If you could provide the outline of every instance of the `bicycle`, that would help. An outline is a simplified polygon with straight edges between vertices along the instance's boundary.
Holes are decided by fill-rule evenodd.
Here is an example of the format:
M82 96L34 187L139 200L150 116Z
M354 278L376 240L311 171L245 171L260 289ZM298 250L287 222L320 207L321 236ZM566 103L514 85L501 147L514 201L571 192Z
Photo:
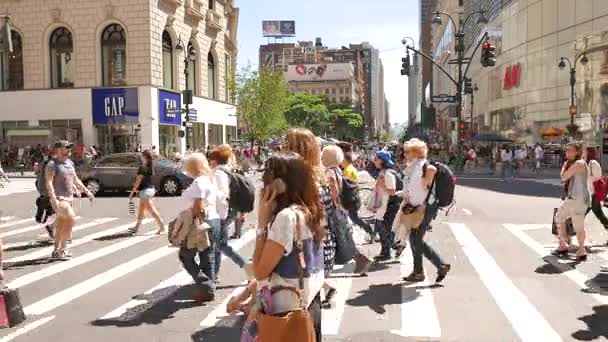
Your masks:
M369 187L363 187L359 189L359 195L361 202L361 206L358 211L359 217L363 220L368 220L374 217L374 213L367 208L369 203L372 198L373 194L373 189Z

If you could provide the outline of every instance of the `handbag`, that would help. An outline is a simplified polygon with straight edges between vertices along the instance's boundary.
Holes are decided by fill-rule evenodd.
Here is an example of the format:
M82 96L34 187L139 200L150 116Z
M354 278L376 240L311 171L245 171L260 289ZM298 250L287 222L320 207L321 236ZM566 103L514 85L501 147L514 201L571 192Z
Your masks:
M23 322L26 318L20 300L19 294L17 289L13 289L6 287L0 289L0 328L6 328L13 327Z
M307 309L302 295L302 291L304 287L304 269L306 266L304 257L301 224L299 215L297 215L296 232L296 248L298 255L297 259L298 283L298 290L292 287L278 286L272 288L273 293L285 290L294 292L297 296L300 302L300 308L283 314L275 315L259 312L257 316L258 334L260 342L283 342L287 341L294 342L316 342L315 333L312 319Z
M356 254L357 250L353 235L353 225L351 220L346 211L339 207L335 207L328 214L328 221L330 229L333 233L335 240L335 255L334 262L339 265L343 265L351 261Z
M571 218L566 219L566 229L568 236L572 236L576 235ZM555 221L555 217L557 213L558 209L554 208L553 214L552 229L552 234L556 236L558 236L558 226Z

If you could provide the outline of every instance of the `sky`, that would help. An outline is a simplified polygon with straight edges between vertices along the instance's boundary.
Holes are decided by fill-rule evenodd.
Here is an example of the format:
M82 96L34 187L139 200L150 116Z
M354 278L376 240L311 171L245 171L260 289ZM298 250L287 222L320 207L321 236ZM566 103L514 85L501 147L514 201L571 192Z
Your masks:
M245 67L248 63L257 68L258 60L259 46L268 43L268 38L262 37L262 20L296 20L296 38L285 38L284 42L313 41L317 37L321 37L324 45L334 49L351 43L370 42L375 48L379 49L385 72L385 92L390 105L390 123L403 123L407 121L407 77L400 75L401 59L406 53L401 41L403 37L410 36L418 43L418 0L305 0L301 1L291 0L235 0L235 5L240 8L238 35L238 68Z

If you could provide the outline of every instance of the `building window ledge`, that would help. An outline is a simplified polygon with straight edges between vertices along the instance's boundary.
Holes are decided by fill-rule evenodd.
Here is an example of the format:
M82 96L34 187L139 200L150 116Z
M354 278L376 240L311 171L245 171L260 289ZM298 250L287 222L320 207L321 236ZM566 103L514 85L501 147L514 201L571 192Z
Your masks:
M184 4L184 0L161 0L161 2L163 2L168 5L171 6L175 7L179 7L183 5Z
M186 0L185 6L186 10L186 16L191 16L194 20L199 21L204 19L205 18L205 14L201 11L203 1L201 0Z
M209 9L207 13L206 19L207 18L206 24L207 28L216 31L220 31L221 29L221 18L219 14L213 10Z

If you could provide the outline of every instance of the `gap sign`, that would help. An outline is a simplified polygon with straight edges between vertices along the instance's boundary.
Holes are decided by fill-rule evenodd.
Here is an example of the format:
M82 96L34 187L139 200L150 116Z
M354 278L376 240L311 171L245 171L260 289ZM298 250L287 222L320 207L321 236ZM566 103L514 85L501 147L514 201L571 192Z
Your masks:
M159 123L163 125L170 125L181 126L181 96L179 93L175 93L159 89Z
M92 99L93 125L124 124L137 124L139 115L138 106L138 88L108 88L104 89L92 89Z

